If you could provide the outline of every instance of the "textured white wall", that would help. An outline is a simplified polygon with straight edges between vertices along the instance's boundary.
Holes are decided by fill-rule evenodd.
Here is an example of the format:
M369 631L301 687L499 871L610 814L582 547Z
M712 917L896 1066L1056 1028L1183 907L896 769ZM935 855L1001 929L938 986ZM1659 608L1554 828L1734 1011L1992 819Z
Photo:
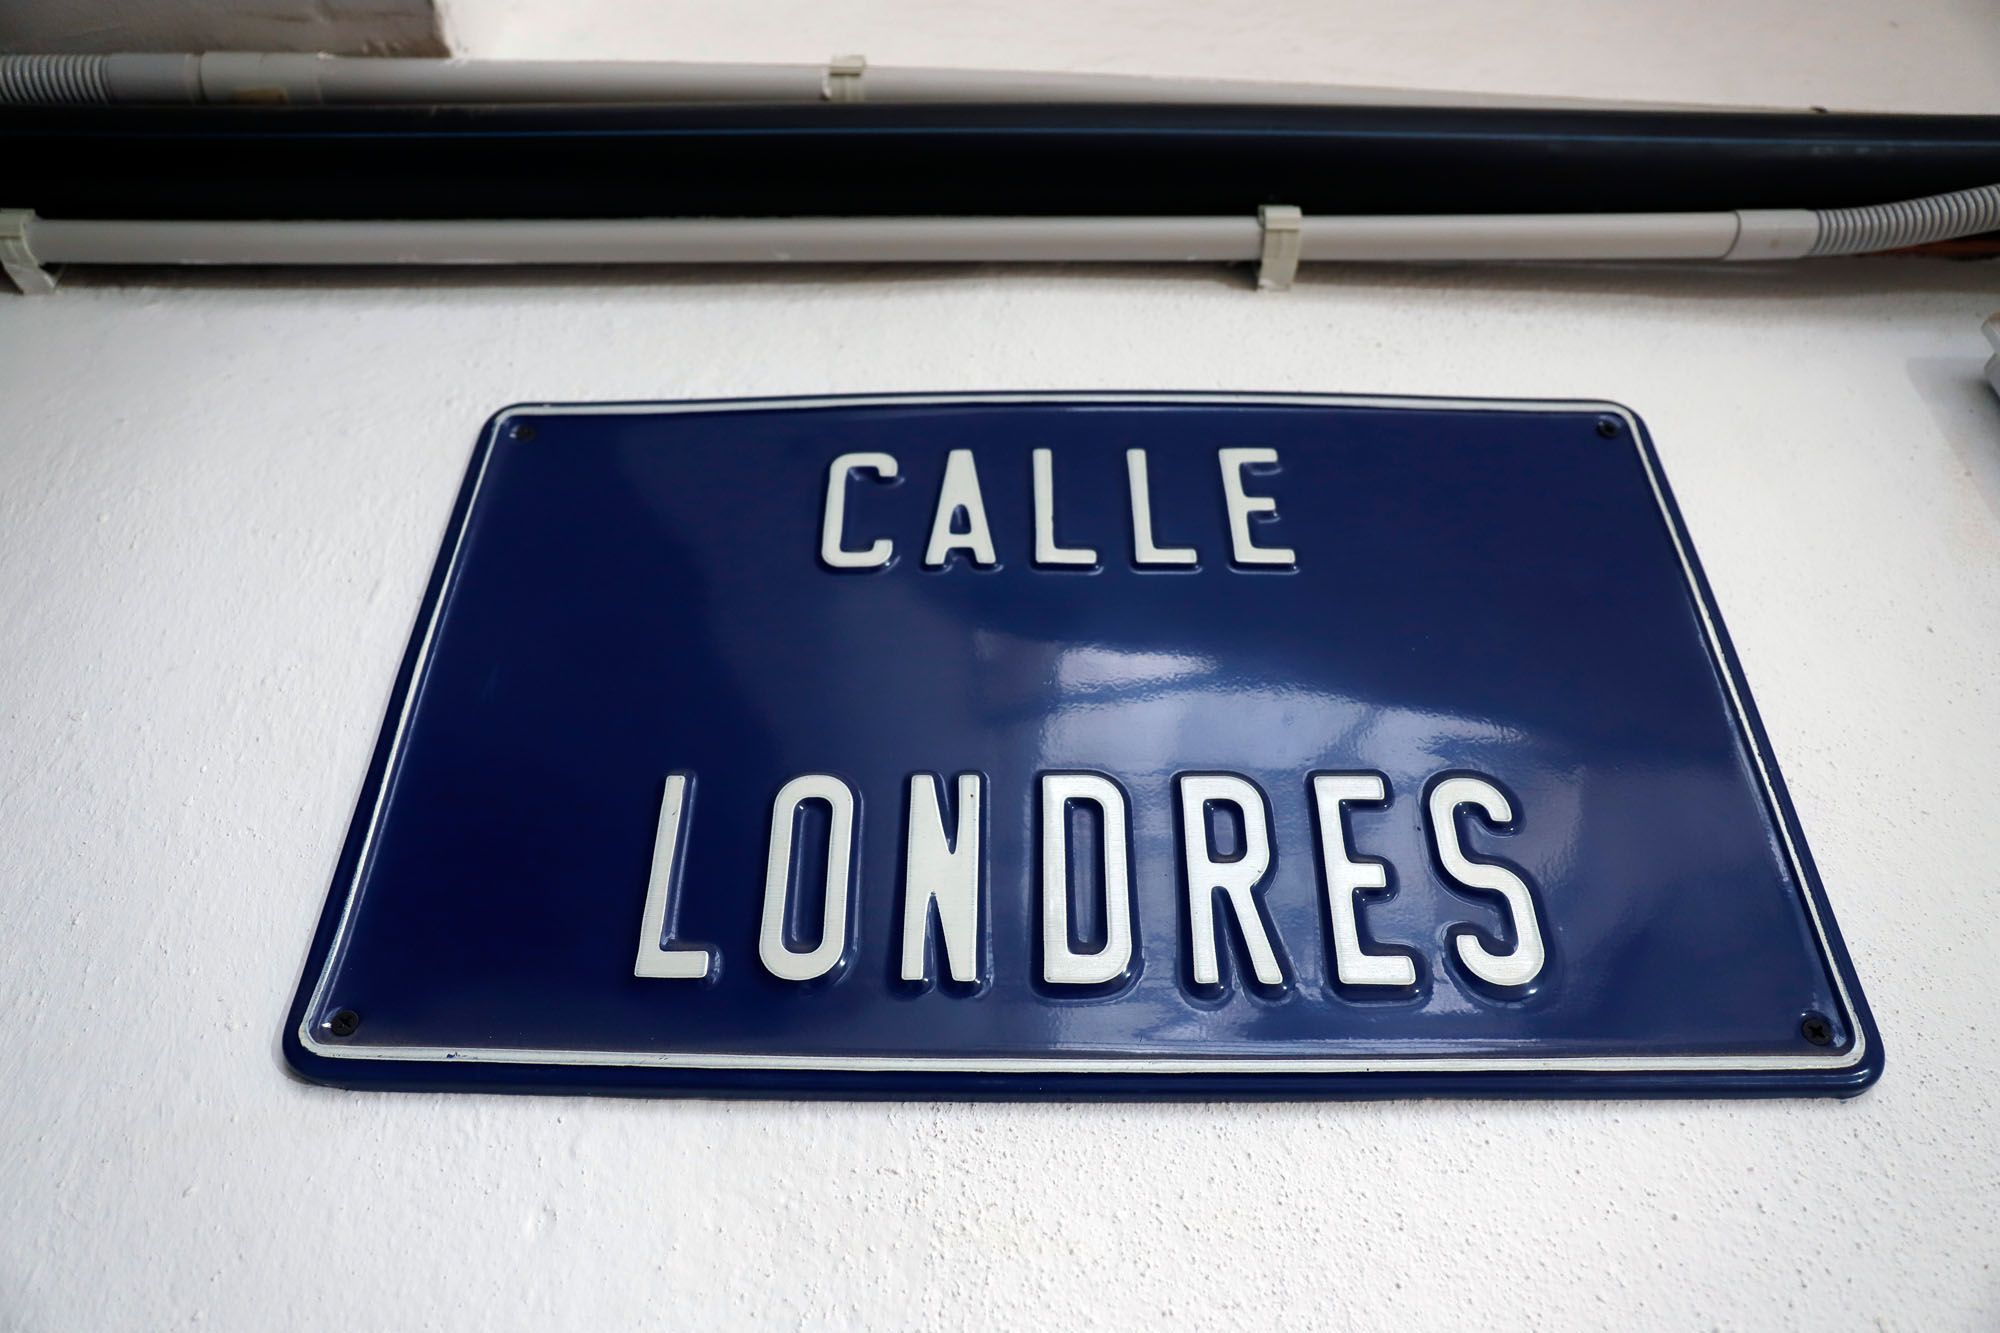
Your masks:
M858 52L881 64L1286 80L1570 96L1867 110L1979 113L2000 109L2000 13L1993 0L1427 0L1420 4L1359 0L969 0L744 0L642 4L630 0L438 0L454 53L471 56L822 62L834 55Z
M0 1016L0 1309L19 1327L387 1328L488 1323L693 1326L750 1316L827 1326L1268 1324L1287 1312L1324 1322L1543 1325L1986 1327L2000 1321L2000 1156L1990 1024L1997 832L1988 779L2000 730L2000 405L1977 379L1992 270L1863 260L1804 271L1319 273L1289 295L1258 295L1216 272L968 272L439 282L77 284L42 302L0 302L7 388L0 406ZM847 390L1128 385L1616 397L1646 414L1741 651L1891 1053L1882 1085L1856 1103L1185 1106L746 1105L347 1094L290 1082L274 1043L459 472L485 414L512 399L616 399Z
M28 1329L776 1326L1941 1328L2000 1327L2000 1125L1992 1032L2000 827L1990 797L2000 717L2000 403L1980 383L1978 321L2000 302L2000 269L1855 260L1793 269L1320 270L1283 296L1206 269L290 277L79 277L45 301L0 300L0 1158L0 1326ZM439 534L479 423L511 400L649 398L830 391L1123 386L1619 398L1646 415L1730 624L1890 1051L1883 1083L1855 1103L1437 1103L1138 1106L764 1104L366 1095L302 1086L282 1072L275 1042Z

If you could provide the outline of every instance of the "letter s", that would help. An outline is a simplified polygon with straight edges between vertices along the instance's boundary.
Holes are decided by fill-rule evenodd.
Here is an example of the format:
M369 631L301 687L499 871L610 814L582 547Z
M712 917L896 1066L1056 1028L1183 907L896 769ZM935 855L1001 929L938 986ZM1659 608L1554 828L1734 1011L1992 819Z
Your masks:
M1506 796L1491 782L1475 776L1453 776L1436 782L1427 801L1428 820L1437 855L1447 876L1468 888L1498 894L1504 899L1515 929L1516 943L1512 953L1496 954L1469 932L1456 936L1456 948L1460 961L1477 978L1497 987L1523 987L1541 972L1547 955L1533 898L1521 876L1503 865L1470 860L1461 845L1455 815L1459 805L1474 805L1492 822L1508 823L1514 816Z

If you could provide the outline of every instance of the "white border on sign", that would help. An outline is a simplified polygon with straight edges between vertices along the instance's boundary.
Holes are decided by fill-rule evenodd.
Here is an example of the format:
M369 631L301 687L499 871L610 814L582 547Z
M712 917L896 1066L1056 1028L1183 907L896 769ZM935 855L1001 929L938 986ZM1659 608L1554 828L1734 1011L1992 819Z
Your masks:
M1788 1071L1847 1069L1865 1059L1868 1045L1790 829L1773 778L1722 648L1719 632L1633 413L1616 403L1594 401L1440 399L1376 396L1076 391L1053 392L831 396L666 403L522 406L498 414L452 546L446 575L424 630L418 660L396 714L395 734L335 933L296 1034L305 1050L332 1059L725 1070L856 1072L1215 1074L1555 1071L1581 1072ZM696 1053L392 1046L320 1042L312 1030L348 934L355 905L444 608L450 599L464 542L499 432L517 415L661 415L694 412L769 411L838 407L1042 403L1155 404L1205 403L1446 411L1588 411L1622 419L1675 548L1708 641L1712 661L1720 674L1760 780L1853 1041L1849 1050L1818 1055L1544 1056L1142 1056L1084 1052L1058 1056L901 1056Z

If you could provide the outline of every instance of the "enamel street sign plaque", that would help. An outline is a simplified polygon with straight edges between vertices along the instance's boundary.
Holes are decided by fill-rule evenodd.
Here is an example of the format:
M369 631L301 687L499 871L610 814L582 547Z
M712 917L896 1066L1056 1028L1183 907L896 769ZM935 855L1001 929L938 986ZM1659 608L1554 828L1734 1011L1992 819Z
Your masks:
M1882 1049L1720 620L1640 422L1610 404L1051 394L512 408L488 425L453 515L284 1037L291 1064L307 1078L359 1087L870 1096L1261 1097L1422 1094L1853 1094L1880 1073Z

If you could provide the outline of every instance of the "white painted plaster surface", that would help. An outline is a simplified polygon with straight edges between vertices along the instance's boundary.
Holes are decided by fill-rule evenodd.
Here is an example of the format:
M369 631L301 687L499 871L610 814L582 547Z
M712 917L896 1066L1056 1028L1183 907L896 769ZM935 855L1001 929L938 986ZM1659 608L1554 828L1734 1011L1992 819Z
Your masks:
M0 1311L18 1328L777 1325L999 1327L1354 1325L1991 1328L2000 1322L2000 1144L1993 1025L1997 829L1990 788L2000 730L2000 406L1980 380L1979 318L2000 301L1992 269L1863 260L1791 270L1314 272L1290 295L1259 295L1217 270L730 274L431 281L81 280L48 300L0 302L0 1018ZM861 390L1125 386L1616 397L1647 416L1756 692L1891 1053L1884 1082L1858 1102L1096 1106L734 1104L348 1094L300 1085L282 1072L274 1044L453 492L481 420L504 402Z
M475 57L823 62L838 54L863 53L875 64L1257 79L1590 97L1887 111L1992 112L2000 105L2000 10L1992 0L1432 0L1420 4L1359 0L999 0L732 0L726 4L644 4L617 0L439 0L453 53Z
M1313 269L1284 296L1213 269L394 276L86 275L43 301L0 301L0 1327L40 1330L718 1327L1995 1329L2000 1319L2000 1046L1994 1017L2000 744L2000 404L1980 381L1979 320L2000 304L2000 268L1857 260L1784 269ZM744 1104L342 1093L290 1080L275 1043L431 561L477 428L493 408L518 400L1044 387L1131 387L1617 398L1647 417L1739 650L1890 1051L1883 1083L1855 1102L1175 1105ZM1990 57L1936 44L1937 89ZM1860 100L1901 97L1905 84L1848 81ZM1666 81L1645 95L1699 98L1712 86Z

